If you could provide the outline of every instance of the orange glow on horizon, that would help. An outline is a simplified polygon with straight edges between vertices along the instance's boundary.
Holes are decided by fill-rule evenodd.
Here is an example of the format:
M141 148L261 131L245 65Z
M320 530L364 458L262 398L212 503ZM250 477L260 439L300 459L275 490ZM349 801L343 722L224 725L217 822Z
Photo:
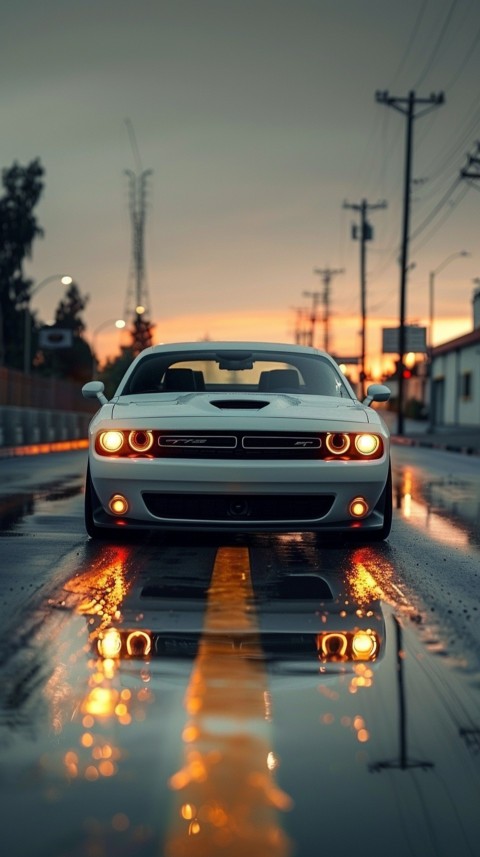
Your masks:
M154 344L188 342L205 340L236 341L259 341L283 343L293 343L295 339L295 316L284 309L274 311L265 308L256 310L237 310L215 313L193 313L162 319L154 319ZM393 317L369 319L367 327L367 370L376 381L385 372L393 371L396 354L381 354L382 340L382 328L395 326L398 322ZM360 355L359 317L355 314L347 316L331 317L329 329L329 351L339 357ZM472 325L470 317L468 315L435 320L434 339L435 346L471 331ZM97 356L101 363L118 355L122 346L127 346L130 340L128 330L106 330L96 344ZM323 348L323 327L319 320L316 331L316 347ZM415 323L428 328L428 322L423 319L415 319Z

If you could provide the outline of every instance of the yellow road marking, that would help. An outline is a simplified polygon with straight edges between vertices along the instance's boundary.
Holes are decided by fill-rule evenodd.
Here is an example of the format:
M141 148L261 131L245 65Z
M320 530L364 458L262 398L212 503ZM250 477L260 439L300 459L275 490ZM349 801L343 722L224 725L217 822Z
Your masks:
M267 684L267 677L254 609L248 549L231 547L218 549L209 590L202 637L185 698L185 707L188 717L182 735L184 746L184 765L169 781L176 796L174 815L165 845L165 857L182 857L186 855L214 857L228 853L229 857L287 857L291 852L291 846L281 826L279 811L291 808L291 800L276 784L274 778L275 757L270 742L271 702ZM242 643L249 644L242 652Z

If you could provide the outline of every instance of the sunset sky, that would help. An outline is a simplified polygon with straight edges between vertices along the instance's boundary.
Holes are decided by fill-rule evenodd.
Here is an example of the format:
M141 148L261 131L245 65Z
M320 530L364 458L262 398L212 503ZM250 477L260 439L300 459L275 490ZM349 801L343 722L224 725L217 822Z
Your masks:
M424 98L443 90L446 103L415 121L413 163L411 269L407 293L408 322L429 324L429 272L442 268L435 276L434 339L436 343L471 330L473 281L479 274L480 180L468 182L458 178L480 136L480 4L466 0L237 0L81 0L20 0L2 6L0 61L1 168L39 158L46 169L46 188L36 213L46 236L37 242L26 272L38 283L55 273L70 274L90 299L84 318L100 355L114 354L122 340L112 321L125 315L131 276L131 233L126 172L149 170L145 235L145 255L150 314L158 342L204 338L293 341L297 308L310 306L303 293L323 289L315 268L345 269L332 279L329 330L330 349L339 355L360 353L359 242L351 239L351 227L359 218L342 203L387 202L387 208L370 212L375 239L368 244L367 341L372 364L380 359L382 326L396 327L399 316L399 267L406 121L399 111L375 102L377 89L405 98L411 89ZM52 280L31 303L43 321L49 322L65 287ZM316 345L323 346L323 327L318 321ZM464 249L472 255L442 264Z

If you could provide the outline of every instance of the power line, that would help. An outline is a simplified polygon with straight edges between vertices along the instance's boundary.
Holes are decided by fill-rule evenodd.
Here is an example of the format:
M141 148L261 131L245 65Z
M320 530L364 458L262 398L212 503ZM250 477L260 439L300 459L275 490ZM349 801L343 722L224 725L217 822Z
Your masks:
M424 238L419 244L415 244L413 248L415 253L416 253L426 245L437 232L439 228L443 225L446 220L450 218L455 210L462 201L468 192L469 187L464 187L455 201L451 202L448 208L444 213L442 218L438 221L436 225Z
M433 208L429 214L417 228L411 233L410 238L412 241L419 236L435 217L448 201L459 184L461 180L457 177L453 183L440 200Z
M458 81L471 58L478 43L480 39L480 28L479 28L468 50L465 54L459 68L453 77L448 83L445 88L446 93L452 88L453 88Z
M427 76L435 61L442 42L450 24L456 6L459 0L453 0L447 14L436 43L420 77L415 84L416 89L422 84Z
M402 71L412 47L424 16L429 0L424 0L424 1L416 17L404 54L394 75L390 85L393 86Z

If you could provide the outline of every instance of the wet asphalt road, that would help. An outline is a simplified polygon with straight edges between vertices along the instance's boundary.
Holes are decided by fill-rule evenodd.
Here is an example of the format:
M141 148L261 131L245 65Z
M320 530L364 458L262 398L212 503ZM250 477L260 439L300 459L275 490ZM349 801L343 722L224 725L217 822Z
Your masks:
M480 830L480 624L479 620L480 542L480 459L429 450L394 448L395 517L391 538L382 545L319 545L311 535L193 536L181 535L96 544L85 538L82 518L85 453L66 453L0 461L0 655L0 707L2 844L8 857L96 857L204 855L211 857L317 857L318 853L432 857L477 855Z

